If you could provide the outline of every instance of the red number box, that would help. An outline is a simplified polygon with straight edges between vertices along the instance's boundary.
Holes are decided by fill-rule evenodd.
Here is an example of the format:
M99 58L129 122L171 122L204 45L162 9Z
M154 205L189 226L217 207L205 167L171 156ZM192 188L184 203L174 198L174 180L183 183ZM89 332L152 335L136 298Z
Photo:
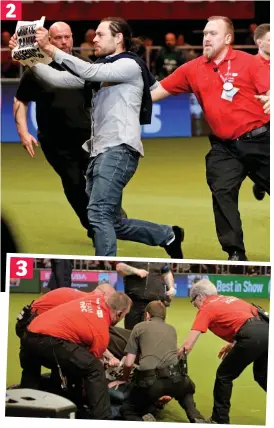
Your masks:
M33 278L34 270L34 259L32 258L18 257L11 257L10 260L10 278L14 279L16 278L21 279L19 278L26 279L31 279Z
M9 1L1 1L1 19L2 21L11 20L21 20L22 18L22 2L20 1L16 1L13 0Z

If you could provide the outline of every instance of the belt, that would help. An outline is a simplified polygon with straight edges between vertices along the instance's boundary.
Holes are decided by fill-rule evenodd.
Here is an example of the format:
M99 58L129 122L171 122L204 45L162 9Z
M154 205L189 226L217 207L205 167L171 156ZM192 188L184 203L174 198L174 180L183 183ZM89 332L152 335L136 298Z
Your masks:
M160 369L154 369L141 371L137 371L139 380L141 380L154 375L158 377L168 377L173 375L173 373L180 373L180 370L178 365L170 365L170 366Z
M256 316L252 317L248 319L244 322L240 328L237 333L240 332L241 329L249 323L251 323L255 321L261 321L260 317L259 316Z
M234 140L237 141L247 139L255 137L257 137L262 134L268 131L270 127L270 122L267 123L267 124L248 132L244 134L243 134Z

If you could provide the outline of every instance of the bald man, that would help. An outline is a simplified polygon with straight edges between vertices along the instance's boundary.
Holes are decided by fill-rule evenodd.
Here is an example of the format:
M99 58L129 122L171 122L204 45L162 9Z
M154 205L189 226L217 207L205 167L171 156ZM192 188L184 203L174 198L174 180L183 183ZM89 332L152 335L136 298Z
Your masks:
M17 129L22 145L31 157L35 157L35 149L38 145L36 139L29 133L27 123L27 112L30 101L36 102L36 118L38 126L38 140L48 162L59 176L61 180L66 198L75 212L84 228L88 229L87 210L88 200L85 190L86 183L85 176L89 158L89 154L82 149L82 145L90 136L91 125L89 108L85 104L84 89L58 89L44 86L34 75L30 69L26 69L19 84L14 102L14 116ZM49 28L50 43L67 53L89 61L73 52L73 38L70 26L64 22L56 22ZM62 66L53 61L50 66L56 69L63 70ZM49 201L53 206L55 201Z
M184 52L176 46L177 42L176 35L173 33L167 33L165 36L165 46L161 48L156 57L156 73L158 79L162 79L172 73L177 68L185 62Z
M85 34L85 42L83 42L80 46L81 49L80 50L81 55L90 59L95 62L96 58L94 54L94 46L93 39L95 38L96 34L96 33L94 29L89 29Z

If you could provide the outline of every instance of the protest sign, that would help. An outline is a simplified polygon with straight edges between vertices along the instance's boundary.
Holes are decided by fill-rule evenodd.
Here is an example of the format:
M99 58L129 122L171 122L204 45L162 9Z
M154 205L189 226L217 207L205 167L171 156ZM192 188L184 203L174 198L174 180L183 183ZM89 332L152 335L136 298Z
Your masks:
M17 45L12 51L12 56L13 60L18 61L23 65L32 66L38 62L46 64L49 64L52 60L47 54L40 49L38 45L35 41L35 37L36 29L44 26L45 17L43 17L39 20L33 21L18 21L17 23L15 32L17 36Z

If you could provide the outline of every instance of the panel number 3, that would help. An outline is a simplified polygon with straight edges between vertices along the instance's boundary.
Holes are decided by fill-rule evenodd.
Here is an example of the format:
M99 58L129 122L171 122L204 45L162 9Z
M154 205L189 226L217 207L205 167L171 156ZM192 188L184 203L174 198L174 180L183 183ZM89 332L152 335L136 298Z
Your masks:
M16 276L20 277L24 277L26 276L28 272L27 268L28 266L28 262L25 260L20 260L16 262L16 266L18 267L18 270L15 272Z

